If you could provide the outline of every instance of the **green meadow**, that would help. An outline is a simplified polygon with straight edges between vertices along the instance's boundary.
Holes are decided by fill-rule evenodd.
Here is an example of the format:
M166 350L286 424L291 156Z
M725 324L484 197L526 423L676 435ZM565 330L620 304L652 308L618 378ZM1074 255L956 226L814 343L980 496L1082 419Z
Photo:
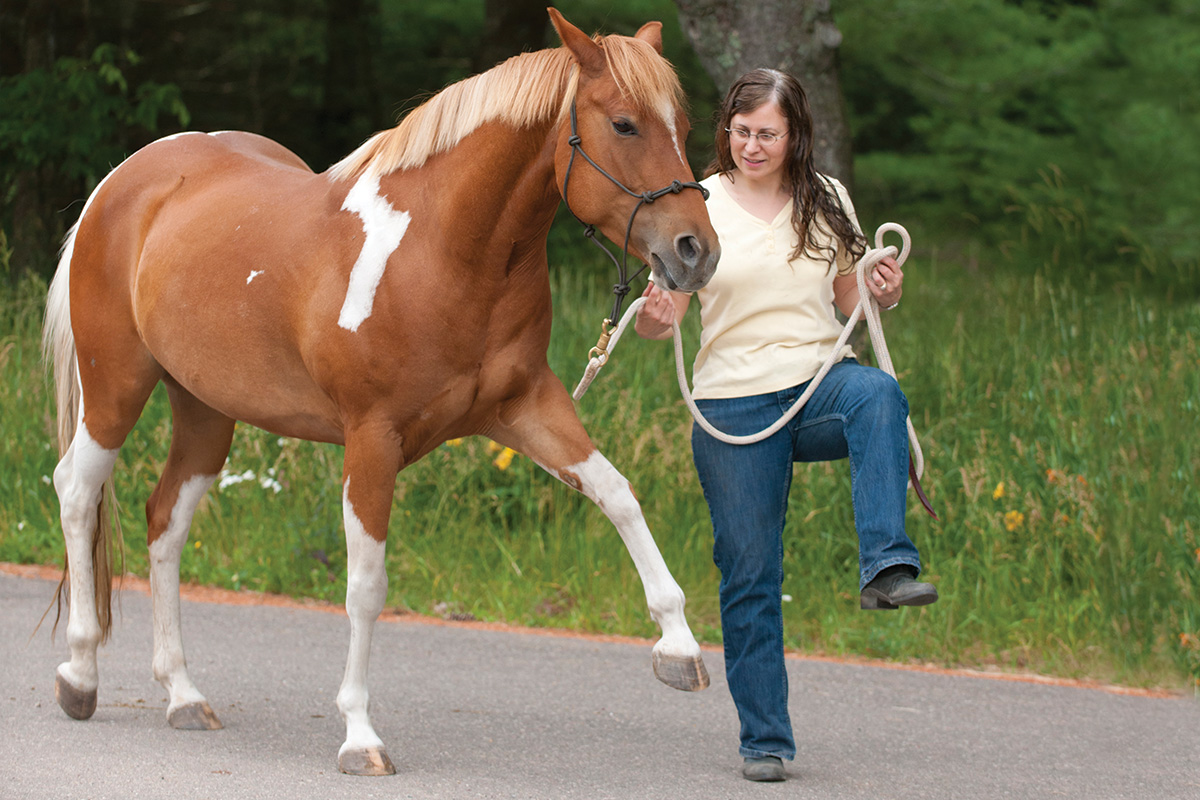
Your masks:
M1019 671L1200 692L1200 499L1193 482L1200 469L1200 304L1149 285L1070 280L1050 256L1024 268L994 269L979 253L939 249L917 240L901 308L885 316L885 330L927 459L925 487L942 521L930 520L913 497L907 523L942 597L933 607L869 614L858 610L856 548L846 462L797 466L785 536L785 623L788 646L800 652ZM389 607L428 614L648 637L656 635L636 572L615 530L598 509L524 459L472 438L445 444L398 476L388 545ZM341 529L341 448L285 439L242 425L223 475L198 512L182 562L184 581L342 602L345 594L345 549ZM632 482L667 563L688 596L688 617L699 639L717 643L721 637L708 514L690 461L690 418L677 393L670 342L646 342L630 334L577 408L596 444ZM28 276L0 290L0 561L60 565L64 552L50 476L55 464L52 402L38 347L45 283ZM588 245L566 240L575 230L556 228L551 243L554 325L550 364L569 389L577 382L608 305L611 277ZM142 511L167 452L169 407L160 387L126 443L115 476L128 572L144 576L148 570ZM690 358L699 336L694 312L683 329Z

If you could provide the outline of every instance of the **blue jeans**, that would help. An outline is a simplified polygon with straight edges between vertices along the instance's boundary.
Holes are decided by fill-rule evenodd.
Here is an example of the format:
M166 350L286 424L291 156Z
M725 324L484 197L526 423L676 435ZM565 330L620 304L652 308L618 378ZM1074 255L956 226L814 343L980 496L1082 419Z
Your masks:
M860 552L860 590L886 567L905 563L920 571L919 553L904 531L909 458L906 422L908 403L896 381L880 369L863 366L851 357L833 367L796 418L769 439L750 445L727 445L711 437L696 425L693 429L693 457L711 516L714 534L714 560L721 573L720 600L727 680L741 720L741 755L748 757L775 756L792 760L795 748L787 705L788 684L784 660L782 613L783 554L782 539L793 463L849 458L854 516ZM696 401L708 422L728 434L743 435L763 430L780 417L807 388L807 383L781 391L740 398Z

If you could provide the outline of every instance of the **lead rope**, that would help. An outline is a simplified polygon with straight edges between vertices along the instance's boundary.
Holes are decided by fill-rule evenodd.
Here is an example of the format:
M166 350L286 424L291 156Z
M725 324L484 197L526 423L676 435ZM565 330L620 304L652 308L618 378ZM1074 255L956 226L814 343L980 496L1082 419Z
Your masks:
M856 265L856 278L861 298L845 325L831 353L805 391L777 421L761 432L745 435L731 435L717 429L705 418L696 405L687 382L680 329L676 322L672 327L678 384L684 400L696 423L711 436L730 445L745 445L759 442L775 434L796 416L833 366L859 320L865 316L879 368L895 379L896 374L883 331L878 302L866 287L866 276L869 270L885 257L894 257L899 265L903 265L911 249L911 239L906 229L895 223L885 223L878 228L875 235L875 248L867 251ZM576 401L580 400L604 365L627 327L645 301L643 296L632 302L615 329L609 330L610 321L605 319L599 343L589 354L589 363L581 380L572 395ZM909 467L910 481L925 509L937 520L936 515L922 489L919 480L924 471L923 453L910 417L906 417L906 425L913 454ZM899 254L894 246L883 247L883 236L890 231L898 232L903 244Z

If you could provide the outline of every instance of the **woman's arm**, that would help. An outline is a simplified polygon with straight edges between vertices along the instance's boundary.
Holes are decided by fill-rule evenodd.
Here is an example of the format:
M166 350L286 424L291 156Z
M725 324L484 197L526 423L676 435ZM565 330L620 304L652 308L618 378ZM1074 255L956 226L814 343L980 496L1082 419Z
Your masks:
M690 302L690 295L661 289L651 281L642 296L647 298L646 303L637 312L634 328L639 335L646 339L659 340L668 338L672 335L673 325L682 321Z

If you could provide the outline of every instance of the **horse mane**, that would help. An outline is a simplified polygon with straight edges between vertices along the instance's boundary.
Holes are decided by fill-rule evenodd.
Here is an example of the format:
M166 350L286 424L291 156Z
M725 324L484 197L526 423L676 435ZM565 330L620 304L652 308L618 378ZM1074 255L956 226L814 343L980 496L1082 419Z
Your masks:
M447 151L486 122L500 121L521 129L566 114L578 84L578 66L568 48L561 47L515 56L485 72L450 85L408 114L396 127L377 133L329 169L333 180L351 180L368 171L380 175L421 166L433 155ZM648 44L638 39L619 35L596 36L592 39L603 48L610 73L623 94L639 106L648 109L673 109L683 104L684 95L674 68Z

